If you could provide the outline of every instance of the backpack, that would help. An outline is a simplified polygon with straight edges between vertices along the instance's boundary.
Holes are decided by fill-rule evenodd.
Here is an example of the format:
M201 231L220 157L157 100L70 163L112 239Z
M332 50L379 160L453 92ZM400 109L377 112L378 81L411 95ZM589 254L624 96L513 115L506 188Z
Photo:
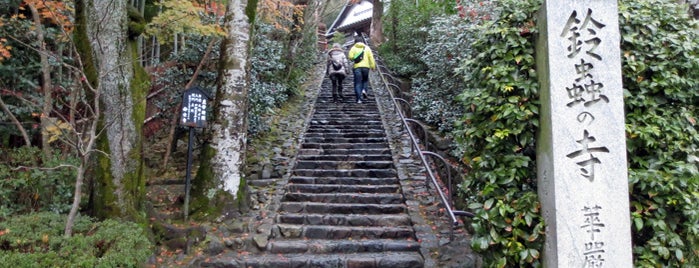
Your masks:
M331 60L333 69L337 71L342 69L342 64L334 60Z
M363 59L364 50L363 50L353 59L354 63L358 63L362 61Z

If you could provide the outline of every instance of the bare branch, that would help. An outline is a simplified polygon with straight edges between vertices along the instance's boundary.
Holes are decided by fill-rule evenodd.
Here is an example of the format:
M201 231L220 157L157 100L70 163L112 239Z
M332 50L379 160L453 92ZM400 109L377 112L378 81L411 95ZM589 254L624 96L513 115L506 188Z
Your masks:
M26 131L22 125L19 121L9 109L1 98L0 99L0 108L10 117L11 121L15 124L22 135L22 136L25 141L26 146L31 146L31 141Z
M29 169L39 170L46 171L56 170L64 168L69 168L76 169L77 171L78 167L74 165L62 164L60 164L60 165L52 167L34 167L22 166L18 166L10 169L13 171L17 171Z

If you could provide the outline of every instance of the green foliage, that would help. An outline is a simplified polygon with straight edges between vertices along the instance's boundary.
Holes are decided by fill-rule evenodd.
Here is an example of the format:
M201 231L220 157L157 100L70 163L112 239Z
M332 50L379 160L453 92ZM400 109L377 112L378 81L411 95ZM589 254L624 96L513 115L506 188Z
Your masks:
M629 168L631 208L635 263L638 267L698 267L699 263L699 174L697 170L699 164L699 128L697 124L699 97L699 37L696 22L688 16L686 6L669 1L651 0L638 0L630 2L619 2L622 39L622 59L623 83L625 87L626 125Z
M463 58L471 52L469 41L474 39L473 31L464 30L471 25L457 15L435 18L426 29L428 36L426 43L422 45L420 56L416 58L428 69L413 76L413 85L411 92L413 96L411 106L417 118L431 125L436 126L443 132L448 132L453 128L453 124L464 112L463 106L456 100L456 96L461 93L464 87L463 79L456 74L456 69Z
M4 45L11 47L11 56L0 63L0 96L12 114L20 121L30 137L40 135L39 119L36 115L41 114L41 104L43 96L40 90L36 90L41 86L39 78L41 73L41 67L39 55L35 49L39 49L32 20L20 19L16 16L11 17L12 13L1 14L0 19L3 23L0 27L0 36L7 41ZM3 111L0 116L0 147L11 147L25 145L16 141L20 134L19 130L11 121L8 114ZM60 46L65 44L58 40L57 30L47 27L45 33L45 40L47 47ZM49 64L55 67L61 64L55 61L49 61ZM56 99L60 99L68 94L57 94ZM56 81L51 81L55 85L61 85ZM67 103L64 99L58 103Z
M379 54L384 55L383 59L398 75L405 76L412 76L426 69L426 67L420 59L422 53L422 49L428 37L427 28L435 14L442 14L444 7L443 1L419 1L416 6L416 1L408 0L395 0L391 2L390 9L387 14L382 17L388 41L382 44L379 50Z
M161 69L151 72L150 74L154 81L153 86L165 88L161 94L149 101L160 110L171 110L182 102L182 97L185 90L185 86L193 76L197 67L202 60L208 45L213 37L195 36L188 36L188 45L178 53L171 56ZM217 65L215 60L219 58L220 46L220 41L216 40L211 51L207 62L199 72L196 81L194 85L201 88L213 97L216 86L216 81L217 75L215 67ZM164 113L159 115L170 119L174 114L168 113Z
M98 222L88 217L77 217L73 228L74 236L67 238L62 235L66 220L65 216L53 213L33 213L16 217L0 223L0 263L7 264L12 264L17 267L137 267L144 263L147 257L152 254L153 245L148 240L143 230L133 223L110 220Z
M70 210L74 189L74 185L76 174L74 168L65 167L57 168L60 164L76 164L78 159L64 155L59 152L48 156L42 156L40 149L36 147L29 147L25 146L14 149L0 149L0 201L0 220L11 218L18 214L36 211L50 211L56 213L66 213Z
M471 171L466 175L460 189L470 208L477 215L472 221L473 233L472 248L482 253L487 267L539 267L544 240L543 232L544 224L539 211L540 206L536 192L536 167L533 151L538 120L538 86L535 75L534 41L531 33L536 32L534 19L541 4L540 0L529 0L523 1L507 0L494 2L487 7L489 20L473 20L474 24L466 29L473 38L470 42L471 49L462 62L459 71L464 79L464 91L460 96L465 112L453 133L457 141L457 146L463 154L463 161L471 167Z
M285 53L283 39L279 38L285 33L283 31L265 23L258 23L255 27L256 36L252 50L251 59L250 85L249 100L249 134L265 131L268 127L264 121L263 117L267 114L272 113L273 109L285 102L291 93L288 85L284 79L286 72L286 65L283 57Z
M334 43L340 44L342 47L346 41L346 39L344 35L340 33L338 33L334 35L328 44L328 48L331 48Z
M311 24L303 22L312 20L299 18L300 14L294 13L294 25L290 27L291 31L287 32L284 27L275 27L276 23L264 22L260 18L255 25L255 38L251 56L251 89L249 95L250 100L249 111L249 133L255 133L268 130L268 126L265 118L266 114L272 113L274 108L280 107L291 96L300 95L299 87L318 58L317 39L316 28Z
M413 75L416 108L420 116L435 124L427 108L430 103L450 103L449 97L439 100L439 93L431 94L424 91L437 91L450 96L439 84L454 83L448 77L449 70L452 63L446 60L446 68L429 63L445 55L459 55L457 72L463 79L463 93L458 97L463 104L463 115L451 133L457 140L457 152L472 169L466 176L459 192L477 215L472 221L474 249L482 253L487 267L541 267L540 252L543 248L543 219L540 214L536 186L534 150L535 136L538 126L538 100L534 56L535 15L540 5L538 0L508 1L462 3L457 14L468 21L452 27L448 19L437 19L420 31L430 33L423 39L419 33L403 29L411 38L425 40L421 56L412 52L384 49L395 54L383 54L389 63L411 65L396 68L402 74ZM695 267L699 265L699 177L699 136L697 123L699 96L699 40L696 23L688 17L686 5L657 0L639 0L619 3L622 41L622 70L625 89L626 126L628 151L634 262L638 267ZM419 16L397 21L399 27L406 27ZM412 58L395 60L391 57ZM399 5L403 10L411 7Z
M146 33L152 36L156 36L159 42L163 44L171 42L176 34L186 34L202 36L221 36L226 35L220 26L216 23L212 23L213 18L208 18L204 8L199 6L195 6L193 2L188 0L166 0L159 3L164 10L156 16L152 20L146 27Z
M133 40L145 32L146 24L145 18L143 18L138 10L132 6L128 6L127 14L129 19L128 26L128 34L129 38Z

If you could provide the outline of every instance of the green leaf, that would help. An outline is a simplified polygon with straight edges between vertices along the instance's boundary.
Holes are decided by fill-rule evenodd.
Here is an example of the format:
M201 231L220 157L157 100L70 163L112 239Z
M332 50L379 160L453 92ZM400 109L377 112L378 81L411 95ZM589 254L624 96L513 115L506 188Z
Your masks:
M495 199L491 199L493 198L486 200L483 207L485 210L489 210L491 209L493 204L495 201Z
M679 249L676 249L675 252L675 256L678 261L683 262L684 262L684 260L683 251Z
M634 218L633 220L637 231L638 229L639 231L643 229L643 219L639 218Z

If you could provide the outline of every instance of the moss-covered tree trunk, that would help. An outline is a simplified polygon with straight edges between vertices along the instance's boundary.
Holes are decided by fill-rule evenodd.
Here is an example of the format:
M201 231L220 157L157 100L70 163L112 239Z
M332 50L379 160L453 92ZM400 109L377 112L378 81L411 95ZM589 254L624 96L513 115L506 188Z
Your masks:
M242 172L245 162L248 122L249 59L251 28L257 4L257 0L230 0L227 4L225 25L227 34L222 45L222 58L219 70L219 81L213 106L213 118L209 125L207 139L202 149L201 164L192 186L192 194L191 215L196 218L207 217L233 216L236 211L246 208L247 200L245 182Z
M141 127L145 112L145 88L142 83L133 83L134 73L132 43L127 37L127 0L78 0L76 4L76 19L77 23L75 41L79 48L88 79L94 94L100 98L102 110L94 112L100 116L99 141L96 148L104 153L96 154L97 162L92 183L91 202L93 213L100 218L119 217L134 220L143 219L140 212L145 194L145 181L143 168Z

